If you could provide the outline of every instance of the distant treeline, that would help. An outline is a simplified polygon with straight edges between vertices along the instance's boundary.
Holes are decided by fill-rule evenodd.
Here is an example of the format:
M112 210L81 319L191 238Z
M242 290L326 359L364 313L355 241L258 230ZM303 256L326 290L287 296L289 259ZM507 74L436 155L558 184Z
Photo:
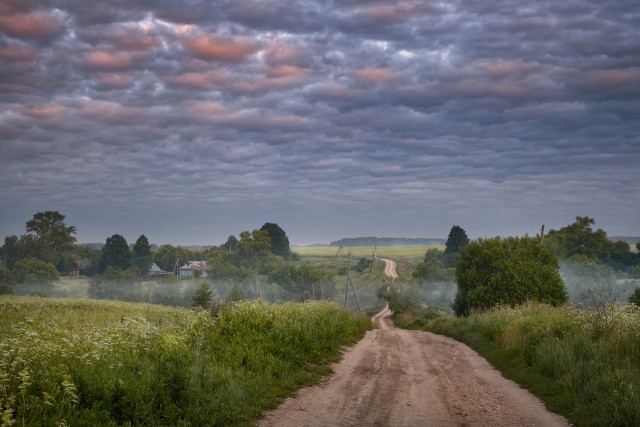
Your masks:
M446 242L446 239L436 238L415 238L393 237L356 237L354 238L344 238L330 243L330 246L392 246L444 246Z
M634 245L640 242L640 236L609 236L609 240L615 242L619 241L623 241L631 245Z

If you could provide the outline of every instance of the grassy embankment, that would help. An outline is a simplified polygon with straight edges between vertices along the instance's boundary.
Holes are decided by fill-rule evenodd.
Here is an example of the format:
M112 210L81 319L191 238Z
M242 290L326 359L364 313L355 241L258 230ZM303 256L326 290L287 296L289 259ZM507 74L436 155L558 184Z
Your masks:
M0 412L2 425L244 425L256 420L264 410L275 407L280 398L330 372L329 363L338 359L341 346L356 341L372 325L367 317L354 315L329 302L271 305L258 301L242 303L221 311L215 319L207 312L140 304L86 300L61 300L2 296L0 300Z
M507 377L514 380L541 398L550 410L565 415L575 426L640 426L640 309L634 306L604 308L599 312L566 307L558 308L535 304L531 304L516 309L502 308L464 318L439 318L426 323L423 329L450 336L467 344L484 356Z

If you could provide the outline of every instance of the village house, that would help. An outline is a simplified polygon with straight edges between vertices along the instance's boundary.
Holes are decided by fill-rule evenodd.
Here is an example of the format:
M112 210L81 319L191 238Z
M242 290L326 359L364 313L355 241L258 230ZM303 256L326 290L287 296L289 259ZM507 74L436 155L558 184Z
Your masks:
M166 277L172 274L172 273L163 270L154 262L150 268L147 274L147 278L151 280L156 279L158 279Z
M88 269L93 267L94 263L92 260L86 258L71 262L68 269L68 275L74 277L78 277L82 275Z
M182 279L192 279L197 276L196 272L200 273L199 277L206 278L208 277L211 270L206 261L188 261L185 265L179 268L179 277Z

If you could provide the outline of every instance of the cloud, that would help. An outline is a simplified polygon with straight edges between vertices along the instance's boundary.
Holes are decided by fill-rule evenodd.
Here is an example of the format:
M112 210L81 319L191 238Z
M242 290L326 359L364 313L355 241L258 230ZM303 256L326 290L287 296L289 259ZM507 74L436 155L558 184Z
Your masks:
M13 37L31 39L51 39L61 34L65 29L63 18L60 12L56 11L35 11L27 13L17 13L0 15L0 30Z
M101 71L122 71L131 69L135 67L138 58L134 55L128 52L92 51L94 52L88 52L85 56L85 63L88 68Z
M501 2L499 7L485 2L363 1L324 2L312 0L239 2L190 0L186 2L102 2L25 0L0 2L0 137L5 168L0 169L3 218L58 207L83 219L95 214L115 232L126 223L143 226L157 216L156 241L172 238L178 243L211 243L270 219L306 235L308 243L386 229L388 234L445 236L453 221L462 223L471 235L535 232L542 221L556 221L560 227L579 214L611 219L633 232L638 200L636 179L639 156L640 16L627 4L608 4L595 11L586 0L558 4L547 0L523 7L516 2ZM202 235L201 219L211 222L211 235ZM340 219L333 221L327 212L340 212ZM180 234L171 231L180 222Z
M186 50L195 56L202 59L234 63L241 62L245 60L251 55L256 52L257 48L252 40L244 37L222 37L201 35L199 36L191 36L184 39L182 43Z

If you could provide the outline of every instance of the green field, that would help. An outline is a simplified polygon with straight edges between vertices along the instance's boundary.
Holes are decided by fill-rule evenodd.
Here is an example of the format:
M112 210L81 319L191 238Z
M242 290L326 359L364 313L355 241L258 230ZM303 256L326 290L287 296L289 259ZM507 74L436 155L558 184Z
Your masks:
M261 301L244 302L224 308L213 318L210 312L153 305L107 301L0 296L0 411L0 425L98 425L105 426L128 425L249 425L261 416L263 411L277 406L279 400L330 371L329 365L338 359L342 347L358 340L371 325L369 318L351 313L330 302L290 303L271 305Z
M385 258L389 258L397 261L401 260L416 263L422 261L427 250L434 247L420 246L378 246L377 251L378 257ZM291 250L302 257L335 258L339 248L332 246L307 246L305 247L292 247ZM349 252L354 258L365 257L371 257L375 248L372 246L360 246L358 247L343 247L340 252L343 258L348 257ZM438 247L437 248L442 249L445 247Z

